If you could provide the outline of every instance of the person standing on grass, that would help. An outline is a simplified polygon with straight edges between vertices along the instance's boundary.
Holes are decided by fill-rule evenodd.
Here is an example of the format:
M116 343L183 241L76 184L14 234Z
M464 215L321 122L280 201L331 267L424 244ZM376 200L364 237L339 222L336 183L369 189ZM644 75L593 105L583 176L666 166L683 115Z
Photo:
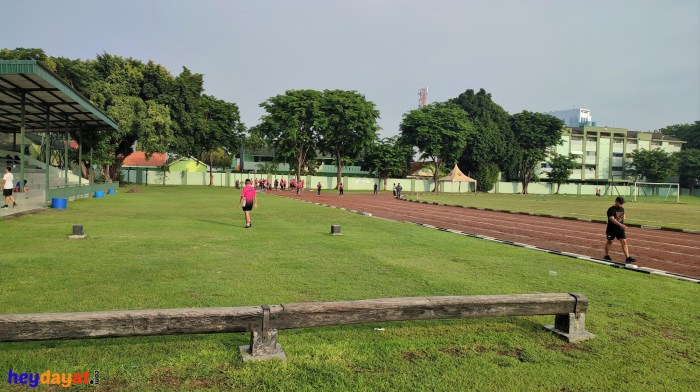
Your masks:
M11 167L6 167L2 182L3 195L5 199L4 206L0 208L8 208L8 204L11 199L13 207L17 206L15 199L13 195L14 178L11 172Z
M377 195L378 193L378 185L375 181L374 185L373 190L374 195Z
M618 196L615 200L615 204L608 209L607 213L608 221L607 220L606 235L607 241L605 245L605 255L603 259L606 260L611 261L611 257L609 255L610 248L614 240L617 239L621 242L623 252L626 258L624 263L633 263L637 261L630 256L625 231L627 227L624 223L625 215L625 211L622 206L625 202L624 197Z
M344 184L345 183L341 182L338 184L339 192L339 197L344 197Z
M257 208L257 202L256 189L252 186L250 178L245 180L245 185L242 190L239 205L244 212L246 223L244 228L248 228L252 227L252 225L250 216L250 212L254 207Z
M319 198L321 194L322 185L320 181L317 184L317 194Z

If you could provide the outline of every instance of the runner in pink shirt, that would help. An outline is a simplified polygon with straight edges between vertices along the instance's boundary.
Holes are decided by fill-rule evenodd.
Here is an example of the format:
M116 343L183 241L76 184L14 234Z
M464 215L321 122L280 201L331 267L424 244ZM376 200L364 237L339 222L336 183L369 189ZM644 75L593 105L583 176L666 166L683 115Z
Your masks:
M244 211L246 223L245 228L249 228L252 227L250 215L250 211L255 207L257 208L257 201L256 192L255 188L251 184L251 179L245 179L245 185L242 190L239 205L242 209Z

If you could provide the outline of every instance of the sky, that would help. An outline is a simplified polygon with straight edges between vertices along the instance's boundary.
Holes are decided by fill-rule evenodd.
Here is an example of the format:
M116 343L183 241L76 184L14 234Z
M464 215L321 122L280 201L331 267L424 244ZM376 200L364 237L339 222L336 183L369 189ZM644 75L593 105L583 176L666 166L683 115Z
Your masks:
M587 108L598 125L622 127L640 132L700 120L700 0L600 0L581 1L559 0L422 1L406 0L251 0L247 1L225 0L130 0L108 1L80 0L6 1L0 8L0 48L32 47L44 49L48 55L87 59L104 52L162 64L175 76L185 67L204 75L205 93L238 104L244 124L254 126L264 112L258 104L289 89L354 89L376 104L380 114L381 137L397 135L403 114L417 107L420 87L429 87L428 102L445 101L469 89L484 89L509 113Z

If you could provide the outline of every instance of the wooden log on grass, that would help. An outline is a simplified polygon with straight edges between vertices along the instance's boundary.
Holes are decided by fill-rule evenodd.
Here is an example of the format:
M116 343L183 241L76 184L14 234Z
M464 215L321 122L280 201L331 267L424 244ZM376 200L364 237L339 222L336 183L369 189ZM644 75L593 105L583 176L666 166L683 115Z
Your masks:
M274 305L216 308L151 310L0 315L0 341L19 341L187 334L241 332L251 332L251 344L240 347L244 360L253 359L286 358L277 340L277 330L286 329L379 322L479 317L555 315L555 324L547 328L573 342L589 339L595 336L585 331L585 314L588 302L587 298L580 294L558 293L552 294L490 295L464 296L413 297Z
M520 316L567 314L586 311L588 300L581 295L577 298L570 293L554 294L487 295L467 296L411 297L330 302L286 304L271 306L270 323L272 328L281 329L299 328L389 321L443 319L473 317Z
M263 312L261 306L247 306L245 307L207 308L114 311L92 312L21 314L0 315L0 341L22 341L41 340L120 337L233 332L248 332L260 327Z

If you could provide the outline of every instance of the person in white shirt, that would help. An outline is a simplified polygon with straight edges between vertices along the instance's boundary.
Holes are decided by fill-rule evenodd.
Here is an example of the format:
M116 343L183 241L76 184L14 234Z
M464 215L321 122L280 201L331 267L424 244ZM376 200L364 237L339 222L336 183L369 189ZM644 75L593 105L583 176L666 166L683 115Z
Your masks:
M11 199L14 208L17 205L14 198L13 194L14 178L11 172L11 167L6 167L2 182L3 194L5 198L5 204L2 208L8 208L8 203Z

